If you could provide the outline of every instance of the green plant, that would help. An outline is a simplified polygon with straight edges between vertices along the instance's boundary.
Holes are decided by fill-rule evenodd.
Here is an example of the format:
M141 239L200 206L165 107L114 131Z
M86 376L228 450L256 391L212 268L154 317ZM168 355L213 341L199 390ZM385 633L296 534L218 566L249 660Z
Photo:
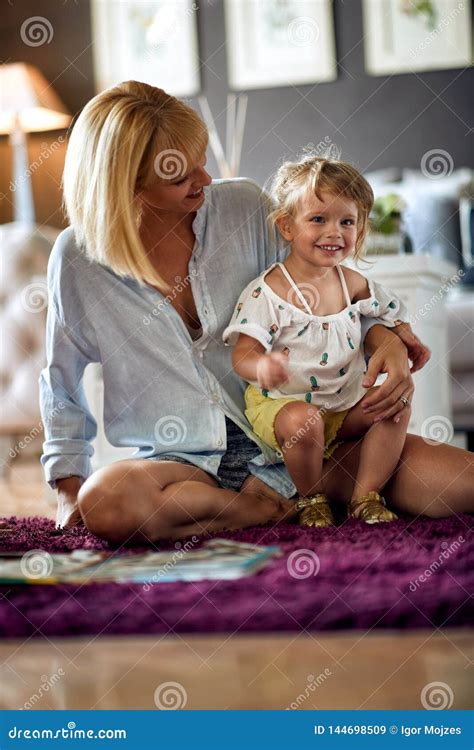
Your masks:
M432 0L402 0L401 10L408 15L420 18L426 22L427 27L431 30L435 29L437 18L437 12Z
M370 224L373 231L385 234L393 234L399 231L401 213L405 206L404 202L398 194L390 193L376 199L370 217Z

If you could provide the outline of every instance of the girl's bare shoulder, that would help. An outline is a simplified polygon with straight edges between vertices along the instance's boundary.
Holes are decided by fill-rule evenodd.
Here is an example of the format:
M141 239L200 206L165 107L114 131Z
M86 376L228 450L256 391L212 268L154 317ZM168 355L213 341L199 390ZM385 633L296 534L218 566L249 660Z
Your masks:
M341 265L340 267L343 273L347 285L350 298L352 302L353 302L370 297L370 293L367 278L360 273L350 268Z
M279 296L286 297L290 287L288 282L281 270L278 266L276 266L265 274L263 278L264 282Z

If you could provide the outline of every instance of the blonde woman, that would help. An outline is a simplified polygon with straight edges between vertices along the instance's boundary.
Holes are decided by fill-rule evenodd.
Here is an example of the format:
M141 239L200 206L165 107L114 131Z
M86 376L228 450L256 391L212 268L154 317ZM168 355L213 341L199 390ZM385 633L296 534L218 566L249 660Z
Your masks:
M61 233L52 252L48 272L50 299L47 332L47 365L39 378L45 438L42 460L47 481L58 490L57 525L67 528L82 519L91 531L116 544L185 536L290 519L297 513L295 488L283 464L275 464L276 454L252 433L243 413L245 383L232 371L231 352L222 342L222 334L241 289L273 263L286 257L286 243L270 239L266 218L272 207L266 195L249 179L212 181L206 170L207 131L191 107L155 87L130 80L92 98L76 121L69 141L64 174L65 205L71 226ZM437 517L467 510L472 505L473 471L469 453L445 445L433 446L409 434L399 467L385 489L392 508ZM388 379L378 391L365 397L374 417L396 417L413 390L406 349L418 370L430 355L406 326L400 331L405 341L381 325L366 326L365 349L371 356L367 381L371 386L379 372L388 372ZM91 362L102 362L104 381L104 420L107 437L115 445L136 447L134 458L116 462L91 474L90 460L96 425L87 405L82 385L84 369ZM323 479L327 493L340 502L349 495L358 462L359 445L348 441L325 463Z

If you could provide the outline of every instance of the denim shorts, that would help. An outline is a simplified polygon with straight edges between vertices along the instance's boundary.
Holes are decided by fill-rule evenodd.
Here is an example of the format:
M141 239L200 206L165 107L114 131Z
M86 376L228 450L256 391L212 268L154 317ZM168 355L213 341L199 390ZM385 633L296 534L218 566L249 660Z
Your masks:
M250 474L247 468L247 463L261 453L260 448L231 420L227 416L225 417L227 436L227 447L226 451L223 455L217 473L217 479L221 487L235 491L239 491L244 481ZM157 457L150 460L165 461L174 461L192 466L196 466L192 462L177 456L168 455L163 457Z

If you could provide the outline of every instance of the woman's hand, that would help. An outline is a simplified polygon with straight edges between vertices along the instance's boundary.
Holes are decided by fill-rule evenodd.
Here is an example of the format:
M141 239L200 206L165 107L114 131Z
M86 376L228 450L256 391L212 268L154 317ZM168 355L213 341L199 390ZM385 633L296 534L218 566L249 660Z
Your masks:
M400 338L396 337L390 330L381 325L375 325L368 331L365 341L366 350L371 355L366 375L362 383L363 386L369 388L373 386L379 374L387 373L387 378L383 384L364 398L362 404L364 411L372 416L375 421L390 418L397 420L398 413L405 407L401 397L407 399L411 403L414 390L413 381L410 372L406 347Z
M288 360L282 353L269 353L261 356L258 361L256 366L257 380L258 384L262 388L271 390L288 381Z
M77 498L78 492L81 485L81 479L78 477L69 477L57 481L57 490L58 488L57 500L58 504L56 516L56 528L70 529L77 525L84 523L78 507Z
M431 356L431 352L420 340L413 332L409 323L402 323L391 329L403 342L407 348L408 358L412 361L411 374L423 368L424 366L429 360Z

